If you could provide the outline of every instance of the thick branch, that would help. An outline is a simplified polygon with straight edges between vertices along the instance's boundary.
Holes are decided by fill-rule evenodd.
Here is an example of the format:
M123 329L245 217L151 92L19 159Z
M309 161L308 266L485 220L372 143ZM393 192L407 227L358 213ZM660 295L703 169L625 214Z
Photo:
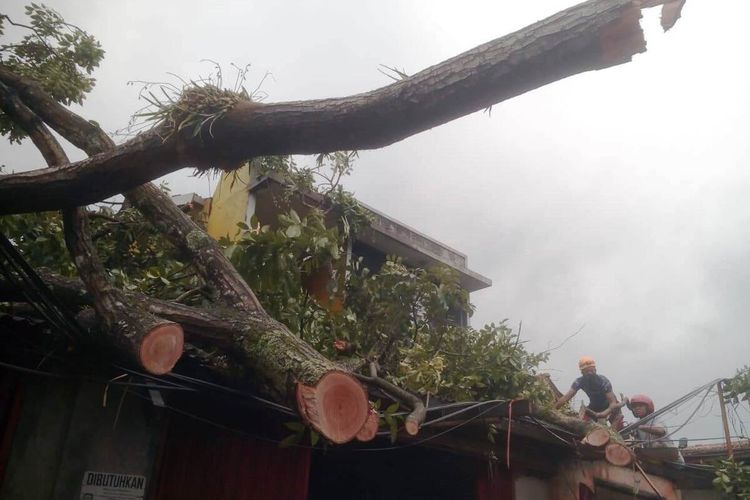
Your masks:
M173 302L153 298L141 293L123 291L126 303L133 304L138 308L142 308L152 314L180 324L184 327L187 340L209 342L220 348L227 349L231 347L229 339L236 333L233 322L224 318L228 312L215 308L210 311ZM64 277L45 269L36 269L37 273L58 299L69 307L74 310L93 305L94 301L91 295L80 280ZM21 290L8 281L0 280L0 302L22 302L26 300Z
M118 347L127 351L149 372L159 374L167 373L175 364L182 352L183 333L179 325L159 319L150 314L138 310L126 302L122 293L107 282L105 270L98 257L90 237L85 209L76 207L63 209L65 240L77 269L88 290L95 298L93 305L99 319ZM67 157L58 142L33 112L23 104L15 93L4 84L0 83L0 105L5 113L27 132L50 166L67 163Z
M27 212L91 203L124 191L182 167L239 166L243 160L262 155L310 153L325 151L378 148L574 74L604 68L629 61L633 55L645 51L645 41L639 25L639 3L631 0L589 0L521 30L478 47L393 84L367 93L341 98L269 104L241 102L212 126L213 138L172 136L165 142L155 132L145 133L113 150L67 166L0 177L0 213Z
M28 134L34 144L40 152L48 165L54 166L68 163L65 153L59 143L44 125L42 121L27 107L21 102L14 88L8 87L0 81L0 106L4 113L20 124Z
M15 73L4 65L0 64L0 82L14 89L21 100L37 115L36 119L41 119L74 145L83 150L90 156L111 149L114 145L110 138L95 124L71 112L64 106L53 99L35 82Z
M205 281L215 288L224 303L247 311L262 311L262 307L252 291L227 259L218 244L208 236L184 213L173 203L169 196L150 182L125 193L126 198L144 214L156 227L160 229L181 252L190 258ZM0 82L6 81L30 109L62 136L90 155L107 152L115 148L114 142L95 124L86 120L55 101L36 83L17 75L0 64Z
M327 359L305 342L289 332L285 326L262 313L249 313L228 309L200 309L150 298L142 294L122 292L125 302L184 325L189 340L217 347L231 356L239 365L250 370L257 388L278 401L296 401L301 415L322 434L336 443L342 443L353 439L366 424L370 415L367 394L354 377L333 362ZM38 273L58 296L78 305L86 303L90 298L78 281L64 278L42 270ZM0 280L0 301L23 299L13 286ZM222 366L214 366L220 373Z
M197 270L208 284L216 289L222 302L239 310L250 312L264 310L253 292L226 257L217 243L202 229L175 205L168 195L151 183L147 183L127 193L126 196L152 224L156 226L182 253L190 257Z
M169 196L150 182L125 193L126 198L169 238L174 245L193 262L205 281L215 288L224 303L248 311L262 311L262 307L252 291L227 259L218 244L209 237L184 213L173 203ZM18 94L27 106L33 110L33 118L39 121L36 115L41 116L46 123L73 144L91 155L105 152L115 148L114 142L95 124L86 120L63 106L49 96L37 83L17 75L0 64L0 85L4 80Z
M424 404L420 398L380 377L376 376L368 376L356 374L357 378L365 383L379 388L401 403L409 407L413 411L405 418L405 428L410 435L416 435L426 416L426 409Z

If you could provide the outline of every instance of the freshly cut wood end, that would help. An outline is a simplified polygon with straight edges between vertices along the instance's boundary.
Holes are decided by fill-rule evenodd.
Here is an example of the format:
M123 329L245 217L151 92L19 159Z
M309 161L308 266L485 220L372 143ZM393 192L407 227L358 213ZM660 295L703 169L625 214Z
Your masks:
M144 369L152 374L158 375L162 375L170 372L183 353L184 341L184 335L182 327L178 324L174 323L161 323L145 334L141 342L139 353L139 360Z
M419 422L414 419L407 417L406 421L405 422L405 428L407 432L409 435L414 436L418 434L419 430Z
M330 371L323 375L314 387L298 383L296 394L299 413L310 426L331 441L337 444L343 444L354 439L366 423L370 413L370 406L365 389L352 375L339 371Z
M609 443L610 439L610 434L608 430L600 427L596 427L589 431L583 440L585 443L595 447L601 447Z
M371 408L366 421L364 425L357 434L356 439L363 442L371 441L377 434L379 427L379 416L376 410Z
M626 466L632 463L633 457L632 452L625 446L619 443L609 443L605 449L605 458L610 463L617 466Z

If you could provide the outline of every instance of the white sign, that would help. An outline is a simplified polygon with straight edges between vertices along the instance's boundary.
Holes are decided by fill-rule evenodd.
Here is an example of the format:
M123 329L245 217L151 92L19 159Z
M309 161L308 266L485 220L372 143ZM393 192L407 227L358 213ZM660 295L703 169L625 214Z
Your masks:
M146 479L144 476L124 474L86 471L83 478L81 491L80 500L143 500L145 493L145 487Z

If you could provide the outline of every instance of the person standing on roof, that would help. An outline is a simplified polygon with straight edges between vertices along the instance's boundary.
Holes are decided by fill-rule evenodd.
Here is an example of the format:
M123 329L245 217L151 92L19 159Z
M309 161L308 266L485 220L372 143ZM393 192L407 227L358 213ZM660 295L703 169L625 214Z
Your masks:
M667 429L662 420L658 417L647 418L654 412L655 407L653 401L649 396L642 394L638 394L631 397L629 400L628 406L635 417L642 423L631 432L631 436L639 446L646 448L677 448L674 443L667 435ZM677 452L677 461L684 464L684 459L678 449Z
M624 427L623 416L616 398L613 392L611 383L605 376L597 374L595 359L584 355L579 361L579 368L582 375L573 382L569 391L557 400L555 404L556 409L560 408L573 398L579 390L583 390L590 400L584 419L588 421L592 419L608 418L612 428L618 431Z

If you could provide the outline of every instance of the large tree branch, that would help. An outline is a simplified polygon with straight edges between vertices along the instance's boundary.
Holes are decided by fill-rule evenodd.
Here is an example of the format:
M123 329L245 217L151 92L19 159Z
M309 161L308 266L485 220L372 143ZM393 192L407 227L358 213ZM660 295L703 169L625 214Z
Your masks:
M253 292L225 256L218 244L172 202L169 196L150 182L125 193L126 198L137 208L186 256L190 259L206 282L217 290L220 300L226 304L247 311L263 311L262 307ZM69 110L54 100L35 82L18 75L0 65L0 83L4 82L14 90L28 107L46 123L74 145L91 155L107 152L115 148L115 144L100 127Z
M627 62L633 55L645 50L645 42L639 23L641 2L637 0L590 0L509 35L485 44L388 86L367 93L341 98L267 104L240 102L212 127L212 137L190 137L173 134L165 141L154 131L143 134L113 150L70 165L0 177L0 213L36 211L94 202L124 191L182 167L238 166L243 160L262 155L308 153L337 150L378 148L574 74Z
M75 207L63 209L65 241L77 269L88 290L95 299L93 303L98 318L105 326L104 331L108 333L118 347L129 353L149 372L159 374L168 373L182 354L183 332L179 325L162 320L126 302L123 293L110 285L106 278L106 272L96 253L88 228L88 220L84 208ZM0 106L5 113L27 132L49 165L66 164L68 160L62 148L43 123L18 97L12 89L0 82Z
M279 401L289 401L295 398L300 415L312 426L334 442L343 443L353 439L365 425L370 414L366 391L356 379L338 365L324 357L303 340L291 334L285 326L264 314L249 313L223 308L211 310L195 308L150 298L142 294L122 292L125 302L184 325L189 340L217 347L234 359L233 366L240 366L250 372L258 389ZM40 276L56 295L76 305L84 304L92 298L77 280L66 279L40 269ZM12 284L0 280L0 301L15 301L24 298ZM219 360L218 371L222 370L223 360Z

